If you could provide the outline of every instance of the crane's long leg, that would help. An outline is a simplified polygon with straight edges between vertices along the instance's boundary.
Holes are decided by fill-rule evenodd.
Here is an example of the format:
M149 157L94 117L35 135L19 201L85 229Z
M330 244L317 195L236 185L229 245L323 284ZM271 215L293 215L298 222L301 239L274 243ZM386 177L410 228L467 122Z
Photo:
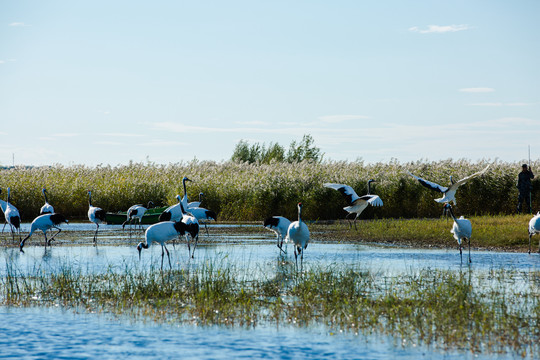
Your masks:
M51 243L51 241L53 241L55 237L56 236L62 231L61 229L55 226L53 227L58 230L48 241L49 246Z
M470 238L468 238L469 255L469 263L472 263L471 256L470 242Z
M461 263L462 261L462 247L460 242L459 247L460 255Z
M346 217L344 218L347 219L349 226L350 229L352 229L352 224L350 218L349 220L349 216L353 213L348 213Z
M357 228L356 221L359 215L358 212L355 217L353 222L354 224L355 230L357 231L358 229Z
M533 234L529 233L529 245L528 254L532 253L531 252L531 241L532 235Z
M168 250L164 244L163 246L167 254L170 267L171 271L172 269L171 261L170 259L170 255Z
M96 226L96 229L93 240L94 246L97 246L97 236L99 228L99 224L96 224L97 228Z
M278 235L277 238L278 243L277 246L280 250L282 252L285 254L286 254L285 250L283 250L283 238ZM281 237L281 242L279 241L280 239Z
M164 250L164 246L162 243L162 257L161 266L161 270L163 270L163 266L164 254L165 253Z
M209 235L209 232L208 231L206 222L204 222L205 230L206 230L206 234Z
M12 241L14 241L14 236L13 225L10 224L10 229L12 236Z
M195 238L195 242L192 254L191 255L192 258L194 258L194 253L197 246L198 240L198 233Z

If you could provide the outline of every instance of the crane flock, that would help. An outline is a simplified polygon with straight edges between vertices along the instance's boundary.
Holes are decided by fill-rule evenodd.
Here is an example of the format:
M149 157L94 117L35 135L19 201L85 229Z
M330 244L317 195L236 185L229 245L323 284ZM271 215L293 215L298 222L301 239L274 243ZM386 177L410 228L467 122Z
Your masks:
M208 235L207 220L218 220L215 212L200 206L203 200L203 192L199 193L199 201L189 202L186 183L192 181L185 176L182 180L183 196L176 195L177 203L169 207L159 215L159 222L146 228L143 241L137 245L140 259L142 249L148 249L153 242L159 243L162 248L161 270L163 269L164 255L167 254L170 268L172 268L169 251L165 242L185 237L188 249L188 257L193 259L199 236L200 224L204 224ZM407 172L424 187L444 194L434 201L443 204L443 211L450 214L453 220L451 232L458 243L461 260L463 242L467 240L469 251L469 263L472 263L470 245L472 230L471 222L463 217L457 218L451 203L456 204L455 196L459 187L474 178L482 175L488 170L489 166L456 182L450 177L451 186L445 187ZM285 254L284 242L291 242L294 247L295 263L298 268L298 256L302 268L304 254L310 240L310 234L308 226L302 217L303 203L297 203L298 219L294 222L282 216L270 216L263 221L263 226L276 234L277 247ZM383 201L379 196L371 193L371 184L376 181L370 178L367 182L367 194L359 196L351 186L338 183L323 183L324 187L338 191L344 198L347 206L342 208L347 212L346 218L350 228L354 227L357 231L356 220L368 206L383 207ZM45 250L61 231L60 224L69 222L63 215L54 212L54 208L48 201L46 188L42 187L42 193L45 203L40 210L40 214L31 222L29 234L20 241L19 246L21 253L26 242L36 230L41 230L45 237ZM0 200L0 206L6 221L4 226L9 225L13 241L16 233L20 234L21 219L18 210L11 202L11 188L7 187L7 201ZM92 191L88 189L88 219L97 226L92 241L96 247L99 225L106 222L106 211L92 204ZM154 204L149 202L147 208L140 204L131 206L126 213L126 220L122 225L123 230L126 224L130 225L130 238L132 222L136 221L142 230L142 217ZM540 234L540 211L530 220L528 229L529 239L529 254L531 250L532 235ZM55 234L48 239L47 232L53 229L57 230ZM351 224L350 216L355 216ZM193 241L193 251L190 249Z

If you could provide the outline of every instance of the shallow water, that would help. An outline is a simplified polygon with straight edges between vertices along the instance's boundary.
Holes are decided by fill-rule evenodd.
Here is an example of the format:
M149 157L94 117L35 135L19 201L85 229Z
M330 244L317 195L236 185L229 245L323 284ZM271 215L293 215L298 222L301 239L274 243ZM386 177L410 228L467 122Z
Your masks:
M475 355L465 352L453 351L449 352L410 344L395 344L390 337L334 333L330 330L264 327L246 330L233 328L161 325L151 324L131 324L125 320L111 320L102 315L76 313L56 308L41 308L19 309L0 307L0 331L3 335L0 339L0 358L69 359L117 359L121 358L140 359L196 359L236 359L240 358L299 359L305 358L332 359L511 359L510 355Z
M0 357L57 358L176 358L180 357L193 358L308 358L413 359L512 358L512 355L474 356L466 352L446 352L436 349L408 344L394 344L394 338L377 335L370 336L336 333L331 329L285 327L277 328L271 325L262 325L253 330L221 327L201 327L186 324L180 325L133 324L127 319L111 320L110 315L80 314L56 308L41 308L21 309L0 307L0 328L3 335L0 339ZM86 244L90 243L95 227L91 224L69 224L58 237L58 242L46 250L39 244L42 240L42 234L35 235L26 243L24 254L14 247L0 249L0 274L31 275L40 272L57 272L66 267L86 273L140 271L159 267L161 262L161 247L155 244L142 252L140 261L136 246L143 238L142 233L137 233L131 238L117 226L101 226L97 247L89 245L74 245L65 239L74 236L84 237ZM523 274L540 270L540 256L536 254L472 251L472 265L467 265L467 251L461 263L458 250L427 250L374 245L317 243L315 238L305 251L303 268L349 265L393 276L412 273L426 269L446 269L471 272L477 281L492 269L509 269ZM293 247L289 244L285 255L280 255L273 234L269 232L246 234L220 234L219 227L211 226L209 235L201 234L205 241L197 247L194 260L189 258L186 243L168 244L173 269L193 268L209 262L216 266L232 267L243 279L272 277L284 262L294 262ZM168 268L167 258L163 267ZM120 245L100 245L116 243Z

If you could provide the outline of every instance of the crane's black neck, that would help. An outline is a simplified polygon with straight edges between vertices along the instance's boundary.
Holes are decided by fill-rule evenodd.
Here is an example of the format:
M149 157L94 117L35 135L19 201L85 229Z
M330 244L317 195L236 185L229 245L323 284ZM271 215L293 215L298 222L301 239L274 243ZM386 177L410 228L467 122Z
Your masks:
M183 185L184 195L186 198L187 201L187 197L186 182L186 178L183 178Z
M457 220L457 219L454 213L451 205L449 204L447 204L446 207L447 211L449 212L451 216L454 220L454 221Z

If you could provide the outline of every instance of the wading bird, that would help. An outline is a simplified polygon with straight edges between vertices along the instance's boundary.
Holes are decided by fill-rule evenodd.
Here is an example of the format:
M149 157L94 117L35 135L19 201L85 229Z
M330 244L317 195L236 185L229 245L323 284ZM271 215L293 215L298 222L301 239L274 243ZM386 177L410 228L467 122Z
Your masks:
M529 248L528 252L530 255L531 251L531 239L533 235L538 234L540 233L540 212L539 212L530 220L528 229L529 237ZM539 244L539 248L538 252L540 253L540 242Z
M349 206L342 208L348 212L346 218L349 222L350 227L352 227L349 217L352 214L356 214L353 222L356 230L357 230L356 221L360 214L366 209L368 205L377 206L383 206L383 202L381 198L377 195L371 195L371 183L376 181L370 178L367 183L368 187L368 191L366 195L358 196L352 187L348 185L341 184L327 183L323 184L323 186L339 191L343 196L349 205Z
M185 212L183 205L181 201L179 201L180 209L182 213L182 221L187 227L185 235L188 247L188 252L193 259L194 257L194 253L197 246L200 226L197 218L190 214ZM193 249L192 253L190 247L190 242L189 237L195 241Z
M443 195L442 197L434 200L439 203L447 203L452 202L456 205L455 195L458 188L469 180L482 175L487 171L490 166L489 164L487 167L482 170L478 172L468 176L456 182L454 182L452 177L450 177L451 184L449 187L445 187L433 182L424 179L414 175L412 173L408 172L409 175L418 180L420 184L429 189L442 193Z
M0 200L0 208L5 218L5 212L7 208L7 202L3 200ZM0 194L2 193L2 189L0 187ZM7 219L4 225L4 228L6 223L7 225ZM3 230L2 231L3 233Z
M291 223L288 228L287 235L287 239L292 241L295 247L294 253L295 257L296 267L297 265L297 258L299 254L301 257L301 268L303 264L303 255L304 251L307 247L310 239L310 235L309 230L307 226L302 220L301 216L302 208L302 203L298 203L298 220Z
M42 190L43 195L45 200L45 204L41 207L40 212L41 215L50 213L54 213L54 209L53 206L48 203L47 194L46 196L47 191L45 187Z
M20 232L20 226L21 222L20 215L18 210L15 206L10 203L10 187L8 187L8 191L7 200L5 206L4 214L6 222L7 223L3 225L9 224L12 235L12 240L14 240L15 232L19 233L19 240L21 239ZM4 229L3 227L2 233Z
M177 222L165 221L150 226L146 229L145 236L145 242L138 243L137 249L139 253L139 260L141 257L141 249L148 249L150 244L154 242L160 243L162 250L162 254L161 269L163 269L163 262L165 251L167 254L171 270L172 268L169 252L165 245L166 241L172 240L185 234L187 227L183 222Z
M176 199L178 200L178 203L174 205L170 206L162 212L158 218L160 222L165 221L180 221L182 218L183 213L182 212L180 208L181 199L180 195L176 195Z
M188 212L191 214L205 226L206 233L208 234L207 224L205 220L212 220L217 221L217 216L215 212L214 211L199 207L191 207L193 208L188 208Z
M89 209L88 212L88 219L92 222L96 224L96 230L93 239L94 246L98 245L97 244L97 236L99 228L99 224L105 222L105 214L106 214L104 210L98 207L93 206L92 203L91 196L91 192L89 189L88 194Z
M462 262L462 241L466 239L468 241L469 255L469 263L471 263L470 242L472 231L472 226L470 221L462 216L458 219L454 214L452 207L449 203L445 203L444 210L449 212L454 221L453 226L451 232L457 241L459 246L460 256Z
M199 207L200 205L200 201L190 202L188 203L189 200L188 199L186 185L186 181L191 181L189 182L193 181L186 177L185 176L182 180L183 186L184 195L181 201L182 201L182 204L185 210L188 210L195 207Z
M23 248L26 240L29 239L36 230L40 230L43 232L45 239L45 249L49 245L51 245L51 241L61 232L59 225L63 222L67 224L68 222L66 218L61 214L55 213L50 214L44 214L37 217L33 220L31 224L31 228L29 234L21 241L20 246L20 251L24 253ZM59 230L49 239L47 239L47 231L53 228Z
M291 221L284 217L280 216L273 216L265 219L263 226L268 229L272 231L276 234L277 238L277 247L283 252L285 252L282 247L283 246L283 242L287 235L287 232L291 223Z
M122 223L122 229L124 229L126 224L130 225L130 237L131 235L132 222L138 219L139 226L142 231L142 219L144 215L148 209L154 206L153 202L149 200L147 207L142 206L144 205L139 204L131 206L127 211L126 216L127 214L127 220Z

